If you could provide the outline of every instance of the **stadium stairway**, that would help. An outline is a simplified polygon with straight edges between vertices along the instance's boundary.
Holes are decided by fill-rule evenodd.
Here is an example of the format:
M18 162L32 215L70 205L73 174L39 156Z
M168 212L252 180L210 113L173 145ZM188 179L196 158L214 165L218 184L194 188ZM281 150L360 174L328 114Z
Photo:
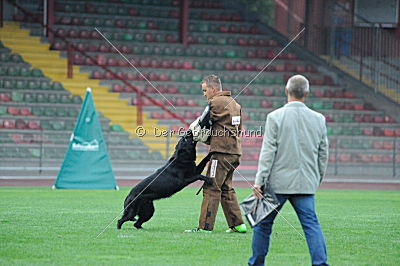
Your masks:
M4 44L14 52L19 54L34 67L42 70L44 74L55 82L59 82L74 95L78 95L84 97L86 91L86 87L91 87L96 108L99 111L105 116L110 119L110 123L122 125L123 129L130 133L132 137L137 137L135 131L137 127L136 124L137 111L136 106L128 105L128 100L119 98L119 93L109 92L109 87L101 86L99 80L91 79L88 73L80 73L80 66L73 65L73 79L67 79L67 59L61 57L59 51L49 50L49 44L41 43L40 37L30 36L30 31L26 29L21 29L19 22L6 22L3 28L0 28L0 38ZM153 150L159 151L165 158L167 149L165 141L160 141L160 137L152 136L152 134L148 134L142 137L142 142ZM168 126L157 125L158 119L148 118L143 112L143 124L147 132L153 132L155 127L161 130L167 130Z
M324 60L332 64L341 70L350 75L356 79L359 79L360 73L351 67L351 64L346 63L343 59L341 60L336 59L332 58L329 56L321 56ZM387 97L391 99L395 102L399 104L400 104L400 96L396 91L394 88L390 88L385 85L381 85L377 87L379 91L380 92ZM373 81L367 78L365 78L361 81L365 84L370 87L374 87L374 85Z

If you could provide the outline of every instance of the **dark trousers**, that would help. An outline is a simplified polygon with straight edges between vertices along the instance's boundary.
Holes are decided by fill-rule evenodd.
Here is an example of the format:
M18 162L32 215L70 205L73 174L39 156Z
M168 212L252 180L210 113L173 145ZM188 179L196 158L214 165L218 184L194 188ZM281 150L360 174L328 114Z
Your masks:
M312 265L326 265L327 255L325 241L322 231L315 212L314 199L314 195L300 195L296 194L292 195L286 194L276 194L276 195L281 205L276 209L279 211L287 200L291 203L301 223L306 239L312 261ZM253 234L252 247L253 253L248 262L249 265L264 265L265 258L268 252L270 237L274 220L278 211L274 211L262 221L253 228ZM294 230L292 234L297 234Z
M240 155L235 155L219 153L214 153L211 157L210 161L208 165L207 176L213 177L214 181L212 185L203 184L203 199L201 208L201 212L199 220L199 228L207 230L213 230L218 209L220 202L222 207L225 217L229 227L239 225L244 223L243 221L235 191L232 185L232 179L234 170L239 166Z

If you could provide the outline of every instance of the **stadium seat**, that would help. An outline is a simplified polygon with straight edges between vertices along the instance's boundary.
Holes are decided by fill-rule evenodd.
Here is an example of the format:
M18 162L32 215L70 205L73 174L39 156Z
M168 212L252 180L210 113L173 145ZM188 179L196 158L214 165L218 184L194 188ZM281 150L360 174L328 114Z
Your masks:
M9 94L7 93L0 93L0 102L10 102L12 100Z
M41 128L38 122L36 121L29 121L27 127L28 129L35 130L41 130Z
M395 130L391 129L384 129L383 131L383 135L389 137L394 137L395 135Z

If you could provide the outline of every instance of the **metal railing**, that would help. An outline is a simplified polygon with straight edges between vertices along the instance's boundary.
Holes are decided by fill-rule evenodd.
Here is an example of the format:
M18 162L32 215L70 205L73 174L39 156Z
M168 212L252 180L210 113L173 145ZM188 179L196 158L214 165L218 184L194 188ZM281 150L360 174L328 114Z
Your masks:
M27 10L20 5L14 0L6 0L10 3L19 11L23 13L23 19L27 19L28 22L35 22L40 24L49 34L49 41L51 46L54 38L58 38L62 40L68 48L67 50L68 56L67 55L68 64L67 68L68 78L72 78L73 75L72 70L73 61L72 63L73 53L77 52L83 56L84 58L89 59L92 64L101 68L107 73L108 73L115 79L120 81L129 88L136 93L137 101L137 125L143 125L143 104L142 99L143 97L149 100L153 104L159 107L164 111L169 114L174 118L178 120L184 124L188 126L188 124L184 118L180 115L174 112L167 108L162 104L154 99L145 92L141 90L134 86L125 79L121 77L107 67L102 65L98 64L96 59L80 49L66 38L60 35L53 29L51 24L44 23L45 19L41 19L35 14ZM47 13L54 17L54 10L48 10Z
M329 166L328 172L330 176L340 178L344 176L352 176L356 178L379 178L397 180L400 175L400 137L375 137L329 136L330 147ZM70 141L70 131L28 130L9 130L0 131L0 168L3 173L4 169L17 171L23 168L40 176L45 171L57 172L62 162ZM134 177L137 172L154 171L154 165L162 165L166 160L160 153L166 154L168 159L174 151L179 136L178 132L169 127L168 132L174 134L166 134L151 142L167 144L162 148L156 151L152 151L138 138L130 139L127 133L108 131L103 131L103 136L112 163L118 171L130 172ZM257 169L258 157L262 142L262 137L242 138L243 146L242 162L239 171L249 177L254 177ZM204 154L208 153L208 146L200 143L197 146L197 154ZM257 156L247 156L253 154Z
M350 69L350 73L357 79L371 87L377 92L386 89L394 93L384 93L396 102L400 104L400 38L394 34L394 30L383 28L382 24L372 23L352 10L353 6L349 0L346 6L339 1L306 0L302 1L290 0L285 1L279 0L258 0L249 2L248 13L259 2L269 2L274 4L273 10L275 14L274 23L268 24L289 39L293 38L301 29L305 28L304 33L299 36L296 43L317 55L326 57L331 63L337 60ZM261 14L262 21L265 15Z

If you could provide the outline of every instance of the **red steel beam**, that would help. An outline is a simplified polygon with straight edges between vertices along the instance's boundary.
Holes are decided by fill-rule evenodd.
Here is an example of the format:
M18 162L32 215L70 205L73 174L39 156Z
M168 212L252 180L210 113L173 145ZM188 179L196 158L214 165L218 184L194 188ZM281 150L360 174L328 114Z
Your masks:
M188 31L189 11L189 0L182 0L181 3L181 9L180 28L180 33L181 41L184 47L186 48L188 45Z

